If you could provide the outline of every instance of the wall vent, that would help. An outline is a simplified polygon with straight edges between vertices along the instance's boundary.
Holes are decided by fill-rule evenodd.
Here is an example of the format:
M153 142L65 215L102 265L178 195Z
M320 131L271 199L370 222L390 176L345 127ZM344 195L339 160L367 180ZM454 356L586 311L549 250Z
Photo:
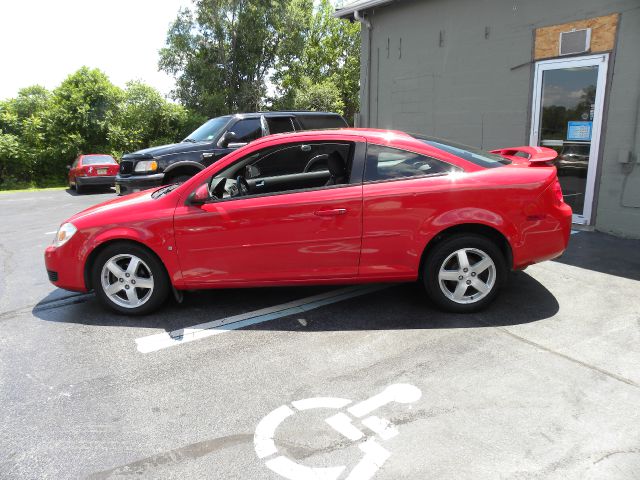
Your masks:
M559 51L560 49L559 55L567 55L583 53L589 51L590 47L591 33L591 28L585 29L575 29L568 32L561 32L560 34Z

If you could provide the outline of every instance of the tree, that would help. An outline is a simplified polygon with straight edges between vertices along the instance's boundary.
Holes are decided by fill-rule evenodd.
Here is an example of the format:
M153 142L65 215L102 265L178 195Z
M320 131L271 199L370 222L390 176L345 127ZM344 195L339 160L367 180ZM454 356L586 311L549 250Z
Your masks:
M160 53L159 67L176 78L175 96L187 107L210 117L242 111L253 111L265 107L319 109L328 105L349 118L358 110L359 80L359 25L332 18L333 7L329 0L322 0L315 9L313 0L198 0L193 9L183 9L169 30L165 46ZM267 99L268 86L274 88L276 95ZM324 101L321 95L330 95Z
M296 23L304 9L311 5L311 0L200 0L195 3L194 9L182 9L168 32L165 48L160 51L159 67L177 78L175 95L185 106L209 117L240 111L252 111L260 108L266 93L266 82L269 71L273 68L282 45L303 26Z
M108 153L117 157L124 153L161 143L172 143L183 138L203 121L202 117L193 114L180 105L168 102L154 89L140 82L129 82L124 90L112 84L104 73L99 70L82 67L64 80L52 93L37 85L20 90L16 98L0 102L0 189L32 185L44 185L61 184L64 180L67 166L79 153Z
M327 100L324 104L335 105L333 110L343 114L348 120L352 120L359 107L360 43L360 24L347 22L333 17L333 4L328 0L321 0L306 24L301 40L302 50L292 48L290 52L283 52L279 59L273 78L274 83L279 86L278 97L273 101L279 108L317 109L315 103L301 100L314 98L307 93L311 87L317 92L322 91L329 95L332 88L331 96L338 96L341 101L337 103Z

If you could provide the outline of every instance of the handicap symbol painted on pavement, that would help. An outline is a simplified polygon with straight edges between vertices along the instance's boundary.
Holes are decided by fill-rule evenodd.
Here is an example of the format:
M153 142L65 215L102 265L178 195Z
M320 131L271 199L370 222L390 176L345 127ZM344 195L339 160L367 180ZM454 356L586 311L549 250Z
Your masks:
M392 454L378 442L393 438L399 433L396 427L388 420L371 414L374 410L393 402L407 404L415 402L421 398L422 393L420 389L410 384L392 384L379 393L365 400L346 408L353 400L333 397L316 397L291 402L291 406L283 405L270 412L259 423L254 434L254 445L258 457L265 460L266 467L288 480L337 480L343 473L347 466L323 467L311 467L300 464L283 455L278 454L278 450L274 440L276 430L283 421L299 412L314 409L346 409L346 413L341 411L325 419L326 423L342 435L353 442L358 442L358 448L363 452L363 457L349 473L345 480L366 480L371 479ZM356 419L374 434L368 436L353 423Z

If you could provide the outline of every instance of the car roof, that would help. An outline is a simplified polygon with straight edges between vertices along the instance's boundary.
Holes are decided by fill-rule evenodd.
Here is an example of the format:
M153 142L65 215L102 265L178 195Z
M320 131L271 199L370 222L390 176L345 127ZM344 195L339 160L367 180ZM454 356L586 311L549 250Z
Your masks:
M391 130L367 128L336 128L334 129L304 130L276 134L264 137L251 143L255 143L271 140L278 138L286 138L292 140L299 137L318 136L324 137L339 136L354 136L365 137L368 142L386 144L413 144L421 146L424 144L406 132L395 130Z
M334 112L316 111L296 111L292 110L290 111L269 111L259 112L239 113L231 115L229 117L242 118L253 118L262 116L266 117L281 116L285 115L290 116L331 116L343 118L340 114Z

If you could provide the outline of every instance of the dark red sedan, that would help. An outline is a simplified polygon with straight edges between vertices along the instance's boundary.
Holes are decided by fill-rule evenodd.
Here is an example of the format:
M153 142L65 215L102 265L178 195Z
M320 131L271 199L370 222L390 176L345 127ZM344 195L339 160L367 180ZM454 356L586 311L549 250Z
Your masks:
M69 168L68 180L69 188L75 189L77 193L81 193L84 188L90 186L113 186L120 166L112 156L104 154L85 154L78 156Z
M94 289L101 302L119 312L138 314L150 312L160 306L173 288L180 290L258 286L422 281L430 300L443 309L456 312L473 312L492 302L509 271L559 256L568 245L572 211L565 203L552 161L556 154L553 150L535 147L515 147L489 153L437 139L393 131L348 129L267 136L235 151L182 184L148 190L94 206L68 219L60 228L53 245L46 249L45 260L50 280L61 288L84 292Z

